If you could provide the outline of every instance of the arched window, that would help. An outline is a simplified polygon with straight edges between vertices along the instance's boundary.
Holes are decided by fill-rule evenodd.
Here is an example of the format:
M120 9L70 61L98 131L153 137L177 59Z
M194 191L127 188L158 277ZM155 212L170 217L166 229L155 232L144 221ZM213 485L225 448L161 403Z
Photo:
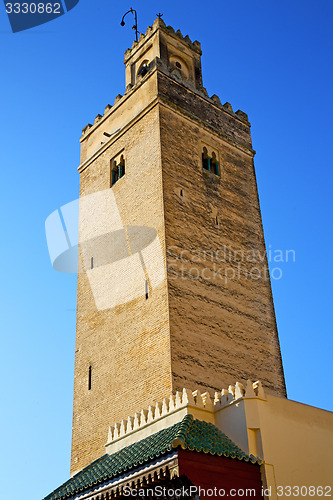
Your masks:
M144 77L148 71L149 62L148 58L141 63L137 72L137 77Z
M210 157L209 155L206 147L203 147L202 158L202 167L203 169L213 173L214 174L219 176L220 174L219 164L217 158L216 153L214 152L213 151Z
M190 68L184 59L183 59L177 54L172 54L169 59L171 72L172 71L176 69L179 70L181 75L182 75L182 78L188 79L190 76Z
M215 152L212 153L211 164L211 170L215 175L219 175L219 167Z
M111 186L113 186L117 181L119 177L118 172L118 168L116 162L117 161L112 161L111 164L111 176L112 174L111 182Z
M120 160L120 173L119 178L123 177L125 174L125 160L123 156L124 155L121 155Z
M210 170L210 164L207 149L206 147L203 148L202 159L202 165L203 169L208 170Z
M111 160L111 186L113 186L119 179L125 175L125 160L123 155L121 155L119 159Z

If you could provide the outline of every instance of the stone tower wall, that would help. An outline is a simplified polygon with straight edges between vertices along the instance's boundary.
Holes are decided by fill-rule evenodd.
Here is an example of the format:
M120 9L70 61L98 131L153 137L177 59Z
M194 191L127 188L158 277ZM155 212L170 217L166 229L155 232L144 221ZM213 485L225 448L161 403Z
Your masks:
M144 407L148 401L160 399L172 391L171 378L168 303L166 280L151 293L147 301L144 295L145 289L142 283L142 296L112 309L97 310L91 286L86 273L80 273L78 277L77 302L77 321L74 392L72 455L71 472L79 470L100 456L104 454L109 422L123 418L140 407ZM161 174L158 107L155 106L128 129L107 149L81 172L80 187L80 197L110 188L110 160L122 150L126 160L126 175L112 187L124 226L148 226L157 229L160 242L164 248L164 233ZM88 367L92 366L92 388L88 390Z
M85 127L81 141L80 202L94 193L109 192L115 199L130 251L129 227L143 227L156 229L161 247L164 278L157 287L149 287L149 296L146 300L144 281L141 296L111 307L97 307L95 286L101 287L100 297L107 301L109 292L102 267L88 269L78 275L77 310L77 330L75 362L72 452L72 474L104 454L108 426L184 387L194 390L209 387L212 392L235 382L260 379L268 391L285 397L285 387L271 291L253 161L250 127L246 114L240 111L234 113L229 103L222 105L216 95L210 98L201 84L200 44L189 40L157 20L125 56L127 76L135 84L129 83L124 96L117 96L114 106L108 106L103 116L97 115L94 125ZM125 157L126 174L111 188L110 162L121 155ZM219 176L202 169L202 148L215 153L219 164ZM140 68L148 53L154 57L142 79L132 69ZM187 79L175 63L184 62L195 80ZM83 230L93 223L86 220L81 209L80 226ZM80 258L86 259L83 246ZM89 389L89 366L92 375ZM92 286L92 275L97 277Z
M234 383L234 379L261 379L268 391L285 397L285 386L271 290L253 161L249 125L211 104L211 126L207 126L206 112L207 102L190 91L174 106L173 94L179 95L176 82L165 83L163 76L159 91L165 103L160 109L165 225L168 262L168 276L173 386L175 391L187 386L191 389L210 387L212 391ZM202 168L202 147L214 150L219 158L220 176L210 174Z

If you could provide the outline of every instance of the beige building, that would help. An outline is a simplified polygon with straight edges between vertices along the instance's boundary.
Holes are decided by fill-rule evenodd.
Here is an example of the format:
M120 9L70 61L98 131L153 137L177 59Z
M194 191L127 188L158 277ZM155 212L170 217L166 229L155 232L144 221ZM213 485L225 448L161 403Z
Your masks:
M73 473L104 453L105 431L111 420L120 420L143 406L181 388L209 390L212 394L237 380L260 379L268 392L282 396L286 395L253 162L254 154L247 115L241 111L234 112L229 102L222 105L216 95L209 97L202 83L200 43L183 36L157 19L125 55L126 92L84 129L81 144L80 184L82 265L85 271L79 274L78 287L72 461ZM139 227L152 230L152 238L135 231ZM113 198L101 203L100 196ZM117 244L110 242L116 233ZM110 245L115 247L108 256Z
M148 449L154 445L169 480L173 480L200 458L199 470L207 470L206 481L211 472L230 469L234 478L262 487L261 495L273 498L280 496L332 496L333 419L331 413L287 399L256 182L249 120L243 111L234 111L229 103L222 104L217 95L209 96L202 82L200 43L182 35L158 18L125 54L126 92L85 128L81 139L80 190L80 259L78 281L72 449L71 480L46 498L53 500L81 497L98 500L122 496L121 489L129 479L120 475L139 466L133 458L127 468L111 469L116 462L126 463L124 456L142 445L148 452L139 460L148 470L140 470L140 481L156 482L160 477ZM226 458L223 462L204 461L206 455ZM165 433L169 436L168 447L164 449L159 440ZM180 431L187 426L186 439Z

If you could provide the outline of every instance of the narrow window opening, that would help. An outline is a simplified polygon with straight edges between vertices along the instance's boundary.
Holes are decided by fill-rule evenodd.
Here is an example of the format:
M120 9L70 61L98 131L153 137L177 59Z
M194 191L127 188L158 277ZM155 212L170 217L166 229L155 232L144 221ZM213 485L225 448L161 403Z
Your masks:
M148 282L149 281L145 280L145 296L146 300L147 300L149 296Z
M220 177L220 173L219 164L216 157L216 153L212 151L212 155L211 158L208 154L207 148L205 147L203 148L202 159L202 168Z
M90 364L88 374L88 390L90 391L92 387L92 367Z
M218 218L217 215L215 221L217 227L219 224Z
M138 77L143 77L147 74L149 67L148 69L149 64L149 60L144 60L139 67L137 74Z
M125 160L123 156L123 154L120 159L120 171L119 178L123 177L125 174Z
M111 186L112 186L117 182L118 178L118 169L115 161L114 160L111 164L111 172L112 176L111 181Z
M181 66L180 62L177 61L175 64L177 68L181 69L182 66Z
M111 187L121 178L125 175L125 160L123 156L122 154L118 163L115 160L111 162Z
M94 267L94 259L95 258L91 257L91 269L95 268Z
M216 157L216 155L213 151L211 162L211 168L212 172L216 175L219 175L219 170L218 163Z
M180 196L183 197L183 191L181 188L180 192Z

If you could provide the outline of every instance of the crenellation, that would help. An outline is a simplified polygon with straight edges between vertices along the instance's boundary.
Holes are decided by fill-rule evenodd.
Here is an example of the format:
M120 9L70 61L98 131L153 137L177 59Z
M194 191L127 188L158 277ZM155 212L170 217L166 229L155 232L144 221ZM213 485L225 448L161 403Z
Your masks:
M169 402L170 400L166 398L163 399L162 412L162 416L167 414L169 411Z
M203 403L205 409L211 411L214 409L214 406L210 396L209 392L204 392L206 393L202 393L201 396Z
M114 105L116 104L122 99L123 95L119 94L115 97L114 104Z
M149 423L153 421L155 417L155 407L151 405L148 408L147 424L148 423Z
M133 430L138 429L140 426L141 419L141 415L140 414L136 412L134 416L133 426Z
M184 38L180 30L181 29L178 29L175 34L176 34L176 36L180 38L182 40L184 40Z
M169 403L169 412L170 412L174 411L176 407L175 402L175 397L172 393L170 396Z
M157 402L155 408L154 418L156 419L162 416L162 413L163 403L159 402Z
M228 102L225 103L221 106L226 110L232 113L234 113L233 110L232 105Z
M107 444L105 445L108 453L111 453L127 445L155 432L159 429L177 422L181 420L186 414L190 414L195 418L216 424L219 419L215 416L226 407L242 400L257 398L256 399L267 400L262 385L260 381L252 382L248 380L245 387L242 383L238 381L227 389L223 389L215 392L213 401L208 391L202 392L198 390L192 391L184 388L182 392L177 391L168 398L164 398L163 403L155 403L155 405L149 405L148 410L142 410L136 413L134 417L129 417L120 423L116 423L114 427L109 427Z
M167 28L166 29L169 34L174 34L175 36L176 32L175 29L170 25L169 25L165 27Z
M89 123L82 129L82 135L86 135L85 134L93 125Z
M241 120L247 123L248 123L248 115L244 112L240 110L237 110L235 113Z
M230 397L230 399L235 399L235 386L229 385L228 390L228 401Z
M113 429L114 429L113 432L114 439L118 439L120 436L120 423L116 423Z
M247 380L245 391L245 397L250 398L255 398L256 396L253 385L250 380Z
M227 389L222 389L221 394L221 398L219 402L220 406L223 406L228 403L228 394L229 394Z
M206 88L202 86L200 89L201 93L206 97L209 99L209 95L207 90Z
M210 99L211 99L220 107L222 107L222 104L218 95L214 94L213 94Z
M262 385L262 382L258 380L253 384L253 388L255 393L258 398L263 399L265 400L266 398L265 392Z
M120 424L119 436L121 437L125 435L127 431L127 420L122 420Z
M148 414L148 410L144 409L141 410L140 421L140 425L142 426L146 424L147 422Z
M195 405L195 400L192 391L189 390L184 388L182 394L182 403L186 405L187 404L191 405Z
M221 393L217 391L215 391L214 394L214 398L213 402L214 406L220 404L221 398Z
M245 393L244 385L239 382L237 382L235 386L234 400L235 398L236 400L243 397Z
M127 423L127 431L130 432L134 429L134 417L130 416L128 416Z
M202 398L201 392L197 390L196 389L193 393L194 398L196 407L203 408L205 407L204 402Z

